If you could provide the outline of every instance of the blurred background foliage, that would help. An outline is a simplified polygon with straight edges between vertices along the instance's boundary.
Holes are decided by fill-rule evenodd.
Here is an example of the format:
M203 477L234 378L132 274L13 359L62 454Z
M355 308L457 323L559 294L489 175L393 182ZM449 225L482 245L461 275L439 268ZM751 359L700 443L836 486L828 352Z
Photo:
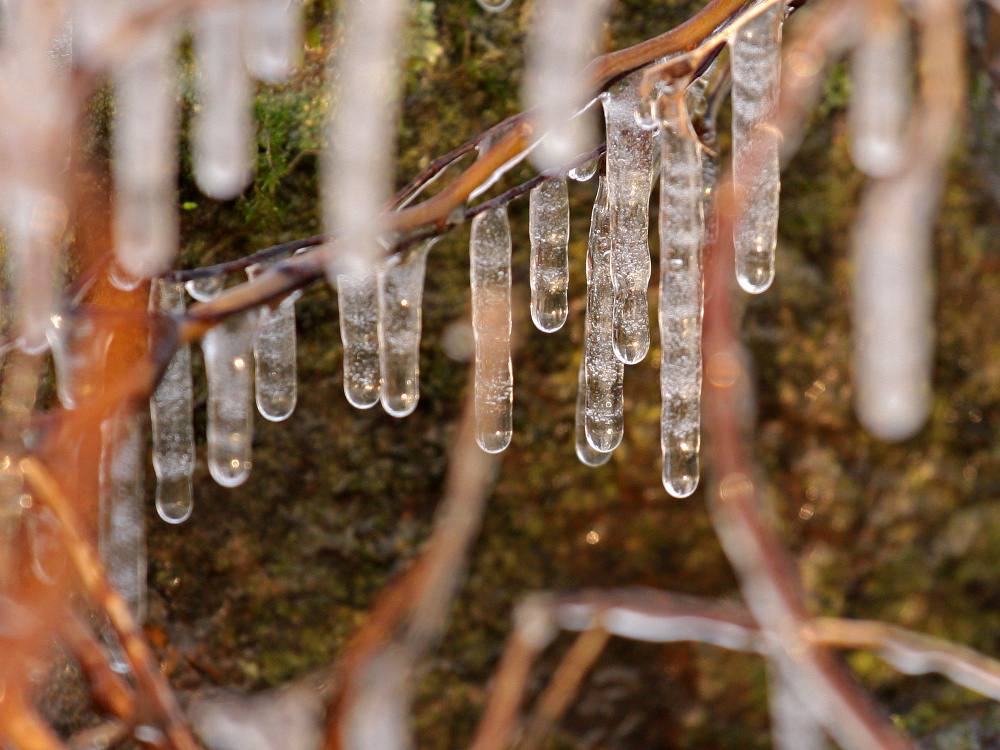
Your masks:
M816 613L884 619L1000 655L1000 384L1000 229L985 177L995 162L979 127L967 128L956 149L936 236L938 315L935 405L929 422L917 437L898 445L883 444L861 431L851 409L849 295L850 229L863 181L848 160L844 111L851 92L843 68L833 70L801 151L784 176L777 282L767 294L743 299L743 337L755 369L754 448L773 515L797 555ZM336 298L327 284L316 285L298 303L300 405L289 421L275 425L258 418L253 473L244 486L228 491L210 481L200 443L195 510L189 522L175 528L159 521L148 502L150 633L175 684L187 690L218 684L254 690L293 679L327 662L361 621L379 588L411 560L424 542L441 489L454 423L469 375L468 364L448 357L469 329L466 226L436 244L427 263L420 407L406 420L351 408L343 397ZM565 328L550 336L532 328L528 314L526 199L510 205L514 241L515 429L445 642L423 666L415 717L421 749L463 748L471 735L517 601L528 591L571 587L644 585L710 596L735 597L735 582L709 526L701 492L684 502L668 498L659 481L658 348L626 374L626 439L606 467L587 469L573 455L573 423L585 299L584 258L595 183L572 183L571 314ZM604 653L552 748L762 748L768 745L763 665L757 659L698 645L615 643ZM337 34L331 0L310 0L303 65L290 82L257 90L258 152L256 182L238 200L218 204L197 193L186 156L181 187L184 268L214 263L321 230L316 181L324 120L331 101L325 62ZM499 15L485 14L473 0L417 0L407 40L406 85L397 153L400 185L429 162L517 110L524 35L534 10L531 0L517 0ZM972 694L936 678L901 678L868 654L846 656L899 722L920 734L947 731L954 748L1000 723ZM676 26L703 2L618 0L606 32L606 48L621 48ZM972 73L974 124L990 104L984 75ZM569 640L562 636L551 648L531 683L537 691ZM203 441L205 385L196 369L196 430ZM195 106L190 61L185 62L183 95L187 113ZM492 195L531 174L526 166L495 188ZM980 728L955 733L959 718ZM93 148L107 148L98 127Z

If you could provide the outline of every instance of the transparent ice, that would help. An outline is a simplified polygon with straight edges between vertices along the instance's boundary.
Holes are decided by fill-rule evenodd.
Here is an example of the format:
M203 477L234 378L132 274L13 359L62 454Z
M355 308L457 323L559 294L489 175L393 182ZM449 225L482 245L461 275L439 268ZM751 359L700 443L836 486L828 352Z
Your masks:
M581 360L578 379L578 389L575 416L575 449L578 459L587 466L598 466L606 464L611 458L611 452L600 452L595 450L586 437L585 423L586 415L586 386L584 365Z
M277 422L287 419L294 410L297 398L297 345L295 303L300 294L297 290L272 307L261 307L259 324L253 346L255 369L255 394L258 411L268 420ZM273 265L272 261L252 265L247 268L248 278L253 279Z
M554 332L564 326L568 312L568 285L569 201L566 180L554 177L531 189L529 212L531 317L536 327L544 332Z
M193 506L192 477L195 459L193 416L193 393L190 345L182 344L175 352L150 402L150 410L153 442L152 463L157 478L156 495L156 509L162 519L170 523L181 523L190 516ZM149 309L175 315L183 314L185 307L184 291L181 283L164 279L153 283Z
M378 339L378 277L375 271L361 274L337 276L337 281L341 336L343 345L344 390L348 401L357 408L367 409L379 402L381 386Z
M649 203L655 168L654 145L655 134L641 127L636 121L635 112L640 102L639 89L640 78L634 74L611 88L603 101L605 111L607 148L606 157L607 185L611 217L612 267L615 290L615 353L625 364L634 364L644 359L649 347L649 330L647 289L651 273L651 265L648 241Z
M754 294L764 292L773 283L780 186L779 137L770 122L776 109L780 84L781 51L780 47L784 4L778 1L745 24L730 38L732 81L732 112L733 170L735 189L743 201L743 210L734 222L737 280L744 290Z
M475 402L477 442L484 451L495 454L509 446L512 433L513 380L510 345L511 335L511 238L506 206L500 206L476 215L471 224L470 253L473 331L475 338Z

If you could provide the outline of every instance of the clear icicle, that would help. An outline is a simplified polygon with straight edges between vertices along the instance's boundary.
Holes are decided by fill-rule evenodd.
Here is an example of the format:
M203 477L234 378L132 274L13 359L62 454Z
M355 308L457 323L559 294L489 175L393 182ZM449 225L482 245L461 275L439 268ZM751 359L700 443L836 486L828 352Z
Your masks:
M597 196L593 207L586 265L587 281L587 304L585 322L583 365L586 388L584 427L586 438L593 449L607 454L620 444L624 428L624 404L623 395L624 365L614 352L614 289L612 277L611 244L611 223L607 185L603 176L599 179Z
M277 83L286 80L296 64L301 36L301 0L251 0L246 5L243 29L246 61L250 71L257 79L270 83Z
M240 39L241 18L244 12L240 3L231 1L205 6L196 13L194 27L194 48L198 74L199 108L195 110L192 130L194 175L199 187L206 195L221 200L233 199L245 188L252 176L253 156L252 94L249 75L243 63Z
M640 101L638 90L640 77L633 75L611 88L604 100L607 147L606 160L607 182L611 219L612 265L615 290L615 353L625 364L633 364L642 360L649 351L649 331L647 289L651 273L651 265L648 241L649 202L654 176L654 133L642 128L636 121L635 113Z
M512 434L513 379L511 359L511 238L506 206L500 206L476 215L471 223L470 254L473 329L475 338L475 391L476 435L479 446L488 453L499 453L509 445Z
M598 466L606 464L611 458L611 452L602 452L596 451L587 439L585 426L586 414L586 384L584 363L581 362L578 380L578 389L575 418L575 449L578 459L587 466Z
M430 240L406 258L395 256L389 259L379 275L379 308L378 331L379 361L382 384L380 399L385 412L396 417L406 417L416 408L419 397L419 372L423 290L427 255L436 240Z
M331 282L342 274L374 274L376 263L382 252L377 239L380 232L380 217L390 194L395 157L399 87L399 53L403 46L400 37L410 4L404 0L367 0L342 4L343 38L337 49L335 79L338 84L338 101L327 128L330 156L324 172L324 214L328 232L339 237L347 252L327 254L327 272Z
M556 168L569 162L592 145L592 122L589 116L573 117L589 101L590 83L583 72L599 44L601 28L609 6L609 0L542 0L537 7L538 21L532 25L527 44L524 95L526 105L534 110L535 125L538 132L546 134L533 154L533 162L541 169Z
M76 407L81 399L94 394L95 387L101 380L112 332L106 328L98 329L87 315L63 312L52 315L47 335L55 372L57 396L64 407L71 409Z
M190 346L185 344L178 347L151 399L150 408L153 442L152 463L157 478L156 507L159 516L168 523L181 523L190 516L193 506L192 477L195 460L194 432L192 419L193 405L193 393ZM152 285L149 309L175 315L183 314L185 307L184 290L179 282L160 280Z
M736 192L743 198L743 210L734 223L737 280L744 291L756 294L764 291L773 283L780 189L779 140L769 122L776 109L780 84L781 38L784 4L779 1L744 24L730 39L732 78L732 112L733 170Z
M216 482L225 487L235 487L245 482L250 473L253 424L251 361L257 318L256 311L230 316L207 332L202 341L208 385L208 421L207 434L209 471Z
M295 303L301 293L296 291L286 297L274 307L263 307L260 311L260 320L253 346L255 366L255 394L257 407L260 414L270 421L282 421L288 418L294 410L297 398L297 347ZM248 278L253 279L273 265L273 261L251 265L247 269Z
M146 34L136 52L114 71L115 111L113 130L113 159L115 191L114 240L116 257L126 275L136 279L147 278L170 269L177 250L177 220L175 204L177 151L178 99L175 82L176 30L173 24L154 28Z
M703 167L699 142L681 102L666 100L659 109L667 116L660 126L661 160L659 227L660 261L659 323L661 342L661 422L662 480L665 488L674 497L683 498L692 494L699 483L700 403L702 383L702 358L701 353L703 297L701 256L704 234L703 191Z
M908 23L894 0L873 0L869 5L866 32L851 56L850 65L852 92L849 123L851 131L851 158L859 169L874 177L890 176L901 167L904 151L904 134L909 109L910 48Z
M559 330L565 323L568 312L568 283L569 201L566 180L558 178L545 181L531 190L529 216L531 316L536 327L541 331L552 332Z
M938 197L939 179L926 165L918 165L897 178L873 182L863 200L854 234L853 324L855 331L855 398L859 419L870 432L884 440L900 440L910 437L924 424L931 407L931 379L933 360L933 301L930 227Z
M373 271L365 274L337 276L337 281L341 336L343 347L344 388L347 399L353 406L362 409L370 408L379 402L381 387L378 344L378 320L379 310L377 274Z
M99 473L100 493L100 525L99 550L106 569L109 582L128 604L134 618L141 623L145 616L146 604L146 547L143 509L145 442L140 420L134 415L121 415L103 423L101 427L102 451Z
M603 155L598 155L591 159L569 169L567 173L568 178L576 181L583 182L588 181L594 177L600 166Z

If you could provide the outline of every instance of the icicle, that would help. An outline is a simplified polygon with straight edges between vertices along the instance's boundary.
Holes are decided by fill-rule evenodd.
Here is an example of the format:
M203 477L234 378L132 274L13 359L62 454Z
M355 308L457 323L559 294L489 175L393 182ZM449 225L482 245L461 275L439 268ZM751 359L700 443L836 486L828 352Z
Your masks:
M623 396L624 365L614 352L614 292L611 255L612 250L610 209L607 183L603 177L599 179L597 196L593 207L586 265L587 279L587 301L583 363L586 384L584 428L587 440L594 450L606 453L620 445L624 427Z
M145 35L136 53L114 71L115 109L113 132L113 159L115 191L114 238L116 257L126 274L136 281L150 277L170 268L177 250L177 217L175 208L178 116L175 80L176 29L171 25L156 27Z
M567 176L572 180L583 182L588 181L594 177L600 166L603 155L599 155L568 170Z
M930 227L939 188L936 176L926 174L922 167L894 179L873 182L863 201L854 235L853 323L855 328L855 397L859 419L874 435L887 440L901 440L909 437L923 426L931 407L931 377L933 361L933 301L930 247Z
M578 389L575 418L575 448L578 459L587 466L600 466L605 464L611 459L612 453L596 451L587 439L585 423L586 419L586 383L584 363L581 361L578 380Z
M188 293L198 302L207 302L212 300L222 291L224 284L224 277L221 275L216 275L186 281L184 286Z
M527 44L523 97L528 108L533 108L536 131L545 134L531 158L540 170L556 168L569 162L593 145L591 117L573 117L591 96L590 83L584 71L600 40L601 26L609 6L609 0L542 0L537 9L537 21L532 25Z
M100 492L100 528L99 549L106 568L109 583L124 598L137 622L141 623L145 616L146 604L146 554L143 506L145 446L144 435L137 415L120 415L101 424L102 452L99 474Z
M262 307L260 313L260 321L253 346L255 366L255 394L257 407L260 414L270 421L282 421L288 418L294 410L297 398L297 348L295 303L301 293L297 291L289 295L274 307ZM253 264L247 268L248 278L253 279L274 265L275 261Z
M64 407L71 409L76 407L82 399L94 394L95 383L100 383L112 332L108 328L97 329L87 315L62 312L51 316L47 336L55 371L57 396Z
M513 0L477 0L477 1L481 8L491 13L498 13L509 7Z
M565 179L554 178L546 181L531 190L529 208L531 317L536 327L541 331L552 332L559 330L565 323L568 312L568 282L569 202L567 186Z
M395 160L395 143L399 89L399 52L403 47L400 38L409 5L405 0L368 0L343 4L343 38L337 49L335 79L338 83L337 102L327 128L330 155L324 174L325 223L329 232L339 237L346 253L327 253L327 274L332 281L342 274L371 274L373 291L375 267L382 252L377 241L383 209L389 197Z
M386 413L396 417L405 417L416 408L419 397L419 363L422 317L422 300L427 254L437 239L432 239L405 258L398 256L391 257L379 275L379 308L378 331L379 361L382 384L380 399Z
M377 273L373 272L350 276L342 275L337 277L341 337L343 346L344 390L348 401L357 408L367 409L379 402L381 387L381 377L379 367L378 336L379 310Z
M253 153L252 94L249 75L244 66L241 54L240 32L242 9L240 3L233 1L206 6L195 15L194 48L198 74L199 108L195 110L192 130L194 174L200 189L208 196L221 200L231 199L239 195L251 179L253 168Z
M245 482L250 473L253 424L251 369L252 346L257 322L256 311L230 316L207 332L202 341L208 385L208 424L207 433L209 470L216 482L225 487L235 487Z
M856 166L871 176L886 177L898 170L903 159L905 127L909 109L909 91L910 49L907 23L895 0L873 0L869 5L865 35L851 56L851 72L852 92L849 123L851 130L851 155Z
M660 128L661 160L659 227L660 249L660 278L659 323L661 342L661 448L663 460L662 479L664 486L672 496L682 498L693 494L699 481L700 401L702 382L701 338L703 297L701 255L704 232L703 199L703 167L699 143L682 102L666 99L660 104L661 115L665 117Z
M252 74L261 81L276 83L286 80L296 63L301 39L301 11L300 0L252 0L245 7L244 38L246 62Z
M510 277L511 239L506 206L500 206L476 215L472 222L470 244L472 315L476 354L475 365L475 397L477 442L484 451L494 454L503 450L509 445L512 433L513 379L510 348L511 330L511 282Z
M607 182L611 219L612 266L615 289L615 353L625 364L633 364L642 361L649 349L649 331L647 289L651 272L651 265L648 241L648 214L650 194L654 176L654 134L644 129L636 122L635 113L640 100L638 90L640 77L633 75L611 88L604 100L607 146Z
M153 440L152 464L157 478L156 507L159 516L168 523L181 523L191 515L193 504L192 479L195 460L194 433L192 420L193 394L190 345L183 344L175 352L150 402L150 410ZM185 309L184 289L179 282L160 280L152 285L149 309L179 316Z
M778 218L780 180L778 136L769 123L776 109L780 84L781 34L784 4L779 1L742 26L730 40L732 75L732 109L733 171L736 191L743 201L743 209L734 224L737 276L740 286L747 292L756 294L765 291L773 281Z

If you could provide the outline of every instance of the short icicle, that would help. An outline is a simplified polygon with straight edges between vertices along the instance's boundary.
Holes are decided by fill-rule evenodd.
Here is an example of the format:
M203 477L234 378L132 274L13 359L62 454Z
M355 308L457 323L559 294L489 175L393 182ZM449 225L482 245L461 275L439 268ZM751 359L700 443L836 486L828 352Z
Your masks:
M274 306L261 308L259 324L253 345L255 368L255 397L257 408L261 415L270 421L278 422L287 419L294 411L297 398L297 346L295 302L302 293L297 291L286 297ZM247 269L248 278L254 279L273 265L274 261L250 265Z
M134 618L140 623L144 620L146 609L146 541L143 509L144 483L145 443L141 420L136 415L122 412L101 424L102 451L99 472L100 499L99 550L106 569L109 582L118 594L126 601Z
M564 325L568 312L568 284L569 200L566 179L554 178L544 182L531 190L529 213L531 318L538 329L545 332L555 332Z
M166 522L175 524L183 522L191 515L193 504L192 477L195 459L194 432L192 419L193 407L193 393L190 346L185 344L178 347L150 401L150 408L153 442L152 463L157 479L155 506L159 515ZM183 314L185 308L184 291L181 283L164 279L152 284L149 310L178 315Z
M640 103L638 75L634 74L611 88L603 100L606 123L606 167L611 220L612 265L615 290L615 353L625 364L635 364L646 356L649 346L649 330L647 290L651 272L651 265L648 241L649 203L654 176L654 134L636 123L636 109Z
M209 471L216 482L225 487L236 487L245 482L250 473L253 426L252 377L251 360L257 321L256 310L241 314L231 315L207 332L202 341L208 385L208 421L207 434Z
M194 175L199 188L208 196L221 200L233 199L246 187L252 175L252 93L249 75L243 63L240 38L243 10L240 3L229 0L205 6L196 13L194 25L194 49L198 75L199 108L195 111L192 129Z
M700 147L682 100L664 99L659 108L663 120L660 127L661 159L659 227L660 261L659 323L661 342L661 424L662 478L665 489L674 497L683 498L692 494L699 483L700 403L702 383L702 328L703 294L701 256L704 236L703 189L703 167Z
M499 453L509 445L512 433L513 379L511 357L511 238L506 206L500 206L480 213L474 217L471 228L470 253L473 331L475 339L475 387L476 436L479 446L488 453Z
M395 256L388 260L379 275L379 315L378 330L379 360L382 383L380 400L386 412L394 417L406 417L416 408L419 397L420 346L422 321L422 300L427 254L437 239L432 239L405 257Z
M301 0L249 0L245 6L243 32L246 64L255 78L268 83L279 83L286 80L296 64L301 37Z
M378 329L379 305L377 272L337 276L338 301L343 352L344 390L349 404L360 409L367 409L379 402L381 389L381 378L379 362Z
M624 427L624 401L623 397L624 365L614 352L614 289L612 277L612 259L611 223L607 184L603 177L599 179L597 195L593 207L586 264L587 288L583 364L585 391L584 429L587 441L593 450L607 454L616 448L622 440Z
M732 79L732 111L733 171L735 188L742 201L742 210L734 224L737 280L744 290L755 294L764 292L773 283L777 235L780 180L778 136L769 123L776 109L780 85L781 37L784 3L779 1L766 9L738 29L730 40Z
M578 390L575 417L575 449L577 457L584 465L597 467L606 464L611 458L612 452L600 452L594 449L587 438L585 425L586 415L586 391L585 368L584 363L581 362L578 379Z

